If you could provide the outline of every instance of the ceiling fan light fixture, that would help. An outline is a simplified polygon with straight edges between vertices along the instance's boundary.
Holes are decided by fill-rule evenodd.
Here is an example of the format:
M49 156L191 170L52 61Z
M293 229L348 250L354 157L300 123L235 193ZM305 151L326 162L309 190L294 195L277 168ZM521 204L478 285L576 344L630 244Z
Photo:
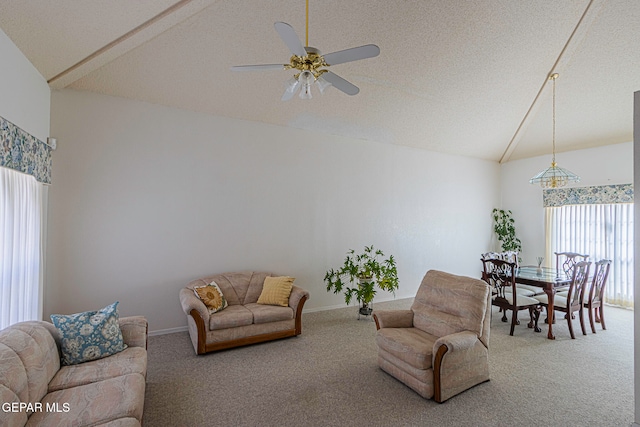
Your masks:
M294 76L285 82L285 87L287 92L290 92L295 93L298 88L300 84L300 82Z
M305 70L300 73L298 80L304 85L310 85L315 81L315 77L314 76L310 71L306 70Z
M326 89L331 86L331 83L326 80L320 76L316 80L316 84L321 94L323 94Z
M274 22L274 28L292 54L288 64L269 64L234 66L230 68L235 71L268 70L282 69L299 71L296 75L285 84L286 89L281 99L285 101L291 100L301 86L300 99L312 99L311 87L315 81L321 94L331 85L345 94L353 96L359 93L359 88L341 77L328 70L329 66L376 57L381 53L378 46L370 44L334 52L323 56L317 48L309 47L308 38L308 18L309 4L306 0L306 43L303 45L291 25L283 22ZM327 78L320 78L323 74Z
M308 70L304 70L299 74L298 79L299 84L301 84L302 88L299 95L300 99L312 99L312 93L311 89L313 84L316 80L316 78L312 72Z
M312 99L311 86L312 85L306 83L302 85L302 88L299 95L300 99Z

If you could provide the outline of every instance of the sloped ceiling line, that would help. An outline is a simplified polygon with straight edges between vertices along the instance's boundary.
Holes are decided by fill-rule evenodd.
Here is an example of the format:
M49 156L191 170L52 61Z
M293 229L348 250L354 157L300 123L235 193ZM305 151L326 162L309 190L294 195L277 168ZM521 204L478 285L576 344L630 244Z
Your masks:
M68 68L59 73L46 82L51 85L63 77L74 71L93 60L97 58L114 47L129 39L138 33L148 28L157 22L174 13L179 9L192 1L193 0L181 0L124 34L106 45L102 47Z
M511 155L516 148L525 130L530 118L534 116L543 92L547 85L550 75L559 71L569 59L581 41L587 33L590 25L595 19L604 2L601 0L590 0L574 29L567 40L547 75L546 76L530 106L508 144L499 162L504 163L509 161Z
M276 21L290 22L296 28L305 28L299 0L266 1L180 0L81 2L74 0L31 0L27 2L0 0L0 29L39 71L53 91L66 89L113 96L216 116L293 127L308 125L318 132L393 144L504 163L551 153L551 91L546 79L551 70L559 73L557 153L626 142L633 140L632 112L628 96L640 87L640 49L640 0L453 1L391 2L384 0L322 0L324 13L314 14L319 40L332 50L376 42L383 52L373 63L341 64L340 74L362 86L358 97L347 97L331 90L310 102L297 99L282 104L282 74L264 73L249 77L230 72L229 67L253 57L258 64L291 54L271 26Z

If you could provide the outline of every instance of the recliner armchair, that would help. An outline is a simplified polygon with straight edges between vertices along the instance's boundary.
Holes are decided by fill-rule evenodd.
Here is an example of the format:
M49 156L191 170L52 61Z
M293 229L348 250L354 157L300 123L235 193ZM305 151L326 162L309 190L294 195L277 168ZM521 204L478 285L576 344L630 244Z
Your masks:
M431 398L440 403L473 386L489 380L488 350L490 333L491 289L485 282L474 278L459 276L436 270L426 272L410 310L376 310L373 314L377 329L376 340L378 347L378 364L383 370L408 386L425 398Z

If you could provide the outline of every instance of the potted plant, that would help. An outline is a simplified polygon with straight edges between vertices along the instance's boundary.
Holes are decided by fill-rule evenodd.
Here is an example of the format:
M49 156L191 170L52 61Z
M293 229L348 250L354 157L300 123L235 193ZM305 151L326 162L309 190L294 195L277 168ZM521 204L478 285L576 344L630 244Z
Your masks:
M383 252L373 246L365 246L363 253L357 254L353 249L349 250L342 266L338 270L332 269L326 272L324 279L327 285L327 291L332 291L336 294L344 291L345 302L348 306L354 298L360 303L359 314L370 315L372 311L372 302L378 289L394 293L398 288L398 282L396 262L392 255L385 259Z
M500 243L502 251L514 251L520 253L522 250L521 240L516 236L515 226L514 225L515 221L512 217L512 212L509 210L493 209L494 229Z

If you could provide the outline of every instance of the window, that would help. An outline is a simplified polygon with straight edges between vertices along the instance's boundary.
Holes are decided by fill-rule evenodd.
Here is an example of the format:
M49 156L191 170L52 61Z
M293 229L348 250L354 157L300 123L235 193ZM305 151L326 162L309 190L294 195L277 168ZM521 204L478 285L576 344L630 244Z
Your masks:
M19 321L40 319L42 314L43 252L43 223L45 216L43 212L45 192L44 185L36 181L35 177L0 166L0 330Z
M549 200L545 200L547 251L547 259L555 261L554 252L568 251L588 254L593 262L603 259L612 260L605 298L606 303L632 308L634 296L634 280L633 269L634 249L633 232L634 206L628 198L633 196L633 190L630 186L619 186L590 187L566 190L555 199L570 203L560 206L550 206ZM620 194L612 195L612 187L616 187L613 192L620 190ZM551 192L556 192L559 190L545 190Z
M43 240L45 235L47 187L43 184L51 184L51 147L0 116L0 329L17 322L27 320L40 319L42 315L42 289L44 270Z

